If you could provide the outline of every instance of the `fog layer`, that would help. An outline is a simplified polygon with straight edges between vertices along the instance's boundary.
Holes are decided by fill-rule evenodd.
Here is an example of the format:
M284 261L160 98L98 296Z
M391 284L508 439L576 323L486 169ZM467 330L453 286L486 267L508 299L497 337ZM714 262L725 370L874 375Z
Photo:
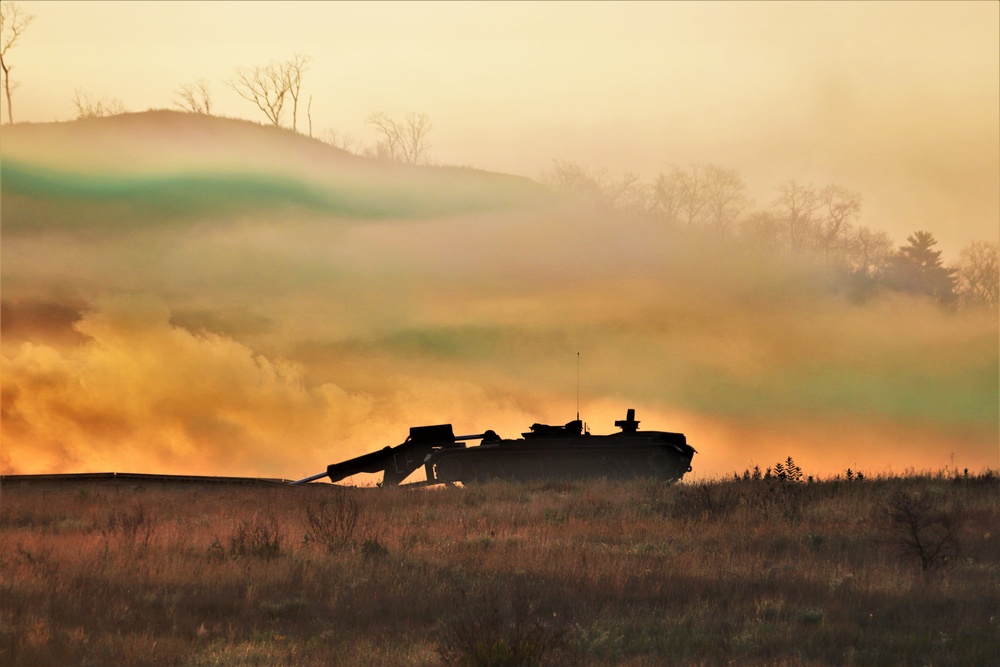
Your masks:
M240 162L241 141L214 145L211 169L196 150L171 155L169 172L133 142L101 150L101 170L80 167L85 150L11 151L5 135L3 194L3 443L0 460L4 472L112 470L300 477L347 457L403 441L410 426L452 422L457 433L493 430L512 438L534 422L563 423L576 417L578 352L580 414L594 433L607 432L633 406L644 429L683 431L698 450L694 472L707 477L793 457L808 474L833 475L849 467L866 471L996 466L1000 407L997 317L994 312L954 312L915 298L886 293L853 302L824 265L621 217L542 192L537 184L466 170L414 169L401 173L327 153L305 159L295 142L268 144L268 160ZM340 195L366 202L359 208L338 205Z

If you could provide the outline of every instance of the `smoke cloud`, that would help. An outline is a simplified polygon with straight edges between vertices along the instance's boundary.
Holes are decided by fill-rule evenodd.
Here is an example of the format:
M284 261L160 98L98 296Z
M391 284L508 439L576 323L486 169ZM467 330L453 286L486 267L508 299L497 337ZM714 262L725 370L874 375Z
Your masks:
M5 135L3 279L3 472L103 470L302 477L339 460L403 441L411 425L452 423L459 434L492 429L513 438L534 422L565 423L577 410L577 352L580 356L580 415L595 433L612 432L612 422L634 406L644 429L683 431L697 450L696 475L720 475L793 456L808 474L832 475L849 467L866 471L996 466L1000 436L998 324L995 312L952 312L913 298L883 293L860 304L847 298L835 272L793 256L769 255L555 198L530 182L465 170L350 168L341 156L303 158L299 147L275 142L266 168L237 169L242 142L215 139L213 170L172 157L170 175L146 165L122 175L135 147L103 151L103 171L79 170L80 146L33 161L9 147ZM330 205L338 191L369 203L359 208ZM379 198L386 178L399 197L388 203ZM9 150L22 176L6 179ZM250 182L254 198L223 185ZM206 196L184 196L192 182Z

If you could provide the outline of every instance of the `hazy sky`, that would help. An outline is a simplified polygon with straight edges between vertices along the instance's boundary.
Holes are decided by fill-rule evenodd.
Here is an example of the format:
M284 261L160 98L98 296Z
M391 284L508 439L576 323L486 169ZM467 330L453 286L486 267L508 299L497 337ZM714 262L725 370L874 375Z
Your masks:
M533 422L566 423L579 410L595 433L607 433L628 407L636 408L645 429L682 431L699 451L694 474L711 477L794 457L808 474L829 476L850 468L870 474L889 470L996 467L1000 453L1000 356L997 310L946 309L933 302L884 289L863 297L814 255L765 251L556 197L528 179L457 169L413 168L358 158L255 123L176 112L150 112L87 122L7 127L3 146L2 337L0 470L22 472L121 471L304 476L329 463L402 441L409 426L450 422L464 434L492 429L513 438ZM269 170L247 171L246 158L268 154ZM580 396L576 396L576 352L582 356Z
M459 169L415 169L351 156L287 132L215 117L161 111L72 124L74 94L118 99L132 112L167 107L179 86L206 78L213 89L213 114L261 122L265 116L224 85L235 69L307 53L313 61L304 81L315 136L331 130L365 145L376 139L363 121L371 112L425 112L434 124L429 155L438 163L537 177L557 159L651 179L674 164L710 163L739 170L762 209L785 180L844 187L864 195L863 225L888 232L898 244L919 228L934 232L949 264L970 240L1000 238L1000 3L417 3L19 2L36 17L14 52L14 120L47 124L3 126L2 377L0 470L27 472L104 470L305 476L337 460L401 441L410 425L452 422L459 433L492 429L511 438L535 421L566 422L576 413L575 353L582 353L582 416L601 434L634 406L645 428L685 431L698 449L696 475L721 475L793 456L811 474L997 466L1000 417L997 311L949 310L888 289L860 298L821 262L791 253L767 253L562 199L530 180Z
M302 92L311 97L314 135L332 130L363 145L375 138L362 120L372 112L426 112L434 123L430 153L435 161L537 177L556 159L575 161L615 177L631 170L648 179L675 163L709 162L739 169L761 205L771 201L774 186L792 177L819 186L835 182L865 195L864 224L887 231L899 242L921 227L933 231L950 257L971 239L997 239L1000 205L1000 3L818 3L617 3L75 2L20 1L36 18L11 56L17 82L13 110L17 121L70 120L76 89L94 98L118 98L132 111L169 107L177 87L203 78L211 82L215 113L264 121L262 114L224 85L236 66L262 65L302 51L313 58ZM300 109L299 128L309 125Z

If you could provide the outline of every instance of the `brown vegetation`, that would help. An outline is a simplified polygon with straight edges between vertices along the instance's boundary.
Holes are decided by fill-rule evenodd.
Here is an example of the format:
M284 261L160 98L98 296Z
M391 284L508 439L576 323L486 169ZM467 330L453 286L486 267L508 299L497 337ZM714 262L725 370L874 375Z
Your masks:
M464 489L344 489L327 485L281 489L89 487L49 488L5 486L0 515L0 661L9 664L233 665L410 664L528 665L533 664L983 664L997 656L1000 568L995 532L1000 514L997 479L990 473L798 483L760 475L693 485L665 486L654 482L494 484Z

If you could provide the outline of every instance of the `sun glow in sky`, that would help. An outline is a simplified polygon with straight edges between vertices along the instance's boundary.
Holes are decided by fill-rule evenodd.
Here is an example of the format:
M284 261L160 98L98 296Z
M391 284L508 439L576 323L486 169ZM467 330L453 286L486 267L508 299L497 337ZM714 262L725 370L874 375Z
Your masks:
M0 465L4 472L108 470L301 477L337 460L401 442L409 426L452 422L457 432L495 431L512 438L534 422L563 423L576 413L576 353L582 353L582 416L601 434L634 406L644 429L685 431L696 449L695 475L721 475L793 456L808 474L998 465L1000 428L998 324L995 311L948 312L935 304L889 291L858 302L823 263L717 242L556 197L533 180L559 159L649 180L676 164L708 163L737 169L762 208L785 180L841 185L865 196L860 224L889 233L897 245L918 228L932 231L950 260L971 240L997 241L1000 229L1000 3L604 3L32 2L17 3L36 17L12 53L14 126L0 126L3 161L3 434ZM311 56L297 130L359 147L376 139L363 120L372 112L425 112L432 120L430 157L437 164L488 170L409 168L367 160L261 125L263 115L224 84L236 68L286 59L296 52ZM74 123L73 94L119 99L130 112L167 108L178 87L201 79L211 84L213 116L156 112Z

